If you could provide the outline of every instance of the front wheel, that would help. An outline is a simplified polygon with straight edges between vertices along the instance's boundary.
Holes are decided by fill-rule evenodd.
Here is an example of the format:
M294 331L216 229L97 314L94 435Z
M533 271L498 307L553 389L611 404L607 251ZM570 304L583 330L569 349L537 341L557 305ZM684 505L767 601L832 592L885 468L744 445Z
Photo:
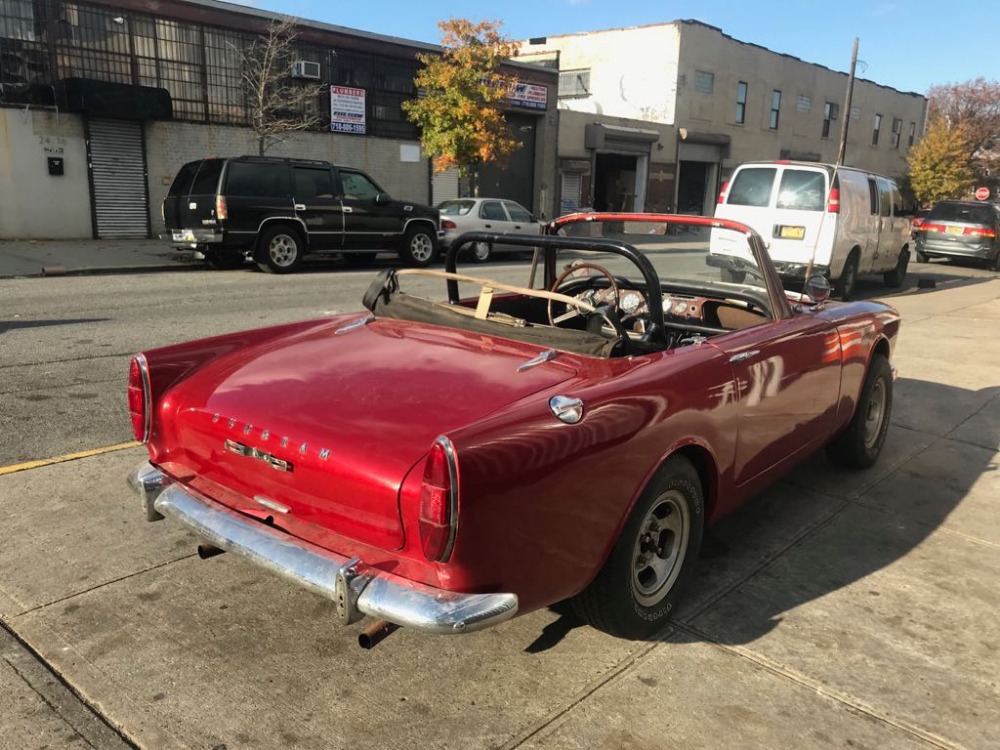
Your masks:
M909 251L903 248L898 257L896 266L890 271L885 272L883 275L885 285L891 288L897 288L903 285L907 271L909 260Z
M472 244L470 251L471 257L474 262L481 263L487 262L490 258L492 254L491 246L485 242L477 242Z
M643 639L654 635L663 628L693 573L702 540L705 510L701 481L692 464L682 456L672 456L661 468L642 493L604 565L591 584L573 599L573 606L578 616L592 626L616 637Z
M400 258L408 265L418 267L427 267L432 263L436 250L434 238L429 229L419 226L415 226L407 230L399 251Z
M255 253L254 259L261 270L272 273L281 274L291 273L297 270L301 264L304 253L303 241L297 231L287 226L279 225L265 230L260 236Z
M847 428L827 448L827 456L833 463L852 468L867 468L873 465L882 451L890 420L893 396L892 368L885 356L875 352L872 356L854 415Z

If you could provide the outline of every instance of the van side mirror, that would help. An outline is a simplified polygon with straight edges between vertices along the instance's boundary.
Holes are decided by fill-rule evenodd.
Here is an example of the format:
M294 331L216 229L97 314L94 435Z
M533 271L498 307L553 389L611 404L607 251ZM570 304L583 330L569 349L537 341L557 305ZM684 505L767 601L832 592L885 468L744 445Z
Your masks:
M388 193L382 192L378 192L375 197L375 203L378 205L382 205L387 203L391 201L391 197Z

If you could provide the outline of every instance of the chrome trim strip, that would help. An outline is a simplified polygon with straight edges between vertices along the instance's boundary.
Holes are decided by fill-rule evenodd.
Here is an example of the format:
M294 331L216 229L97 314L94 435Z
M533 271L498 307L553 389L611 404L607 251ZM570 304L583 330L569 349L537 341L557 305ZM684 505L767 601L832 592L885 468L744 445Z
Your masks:
M322 548L231 510L178 484L170 484L168 478L148 463L141 468L151 477L158 474L164 488L154 500L155 511L181 523L215 546L245 558L298 585L337 603L341 623L347 624L363 614L434 634L457 634L484 629L509 619L518 612L518 597L512 593L469 594L446 591L367 567L362 563ZM346 582L338 588L338 580Z
M558 352L553 349L549 349L542 352L535 357L519 365L516 370L518 372L522 372L554 359L558 356Z
M374 315L369 314L344 325L334 330L334 335L341 335L365 326L370 322L374 320Z
M150 382L148 362L142 352L135 355L139 367L142 381L144 405L144 429L142 441L143 444L148 443L151 431L152 411L151 386Z

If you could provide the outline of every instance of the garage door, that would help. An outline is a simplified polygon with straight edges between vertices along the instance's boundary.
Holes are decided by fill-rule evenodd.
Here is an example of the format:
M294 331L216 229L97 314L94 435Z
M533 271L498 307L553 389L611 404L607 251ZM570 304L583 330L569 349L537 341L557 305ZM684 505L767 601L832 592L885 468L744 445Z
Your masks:
M87 121L87 147L93 212L95 223L95 237L100 239L147 238L150 232L144 146L142 122L134 121L91 119Z
M439 173L434 173L432 177L432 205L436 205L445 200L455 199L459 197L459 174L457 169L452 168Z

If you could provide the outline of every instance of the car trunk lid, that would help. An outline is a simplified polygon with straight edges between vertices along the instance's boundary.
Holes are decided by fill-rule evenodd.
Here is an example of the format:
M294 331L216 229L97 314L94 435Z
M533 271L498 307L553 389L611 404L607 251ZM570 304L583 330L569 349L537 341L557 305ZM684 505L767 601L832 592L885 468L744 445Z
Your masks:
M517 368L540 353L537 346L434 326L400 321L375 321L339 334L342 323L220 357L200 369L168 393L162 408L173 411L172 429L163 435L160 450L173 475L191 477L197 488L230 505L266 513L268 508L386 549L396 549L404 543L397 494L408 471L424 456L435 438L575 376L571 355L518 372Z

